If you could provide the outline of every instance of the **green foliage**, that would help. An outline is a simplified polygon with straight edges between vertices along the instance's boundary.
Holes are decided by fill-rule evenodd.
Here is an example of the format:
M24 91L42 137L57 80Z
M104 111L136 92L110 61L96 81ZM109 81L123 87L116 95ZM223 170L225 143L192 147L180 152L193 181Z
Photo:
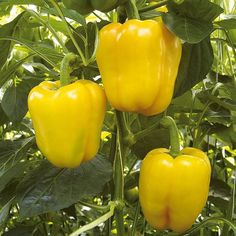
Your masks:
M180 131L182 147L191 146L200 148L208 154L212 168L211 188L206 206L192 228L185 235L219 235L235 235L235 212L236 130L235 126L236 116L236 74L235 70L236 54L235 50L236 40L236 29L235 8L230 8L230 1L188 0L167 2L168 13L157 11L149 1L136 0L141 19L152 19L160 16L169 30L182 39L183 45L182 57L174 92L174 98L165 113L148 118L136 114L126 113L119 118L115 110L108 106L103 129L107 135L101 142L99 153L96 158L75 169L59 169L48 163L38 149L34 137L31 120L27 113L27 97L30 89L44 80L59 80L60 62L66 53L73 52L79 55L80 61L79 68L72 73L73 78L84 78L101 82L96 61L96 51L98 40L98 30L110 22L118 20L122 22L126 20L126 5L119 6L116 10L107 13L97 12L88 18L73 10L66 8L61 1L47 0L1 0L0 5L0 176L0 234L5 236L14 235L68 235L85 225L92 222L93 228L87 231L85 235L115 235L119 227L124 227L125 235L178 235L171 232L154 230L145 221L139 206L137 194L132 199L129 193L137 193L140 164L147 152L158 147L170 147L170 138L168 132L160 126L160 120L165 114L174 118ZM116 204L115 216L121 211L121 223L115 217L99 222L94 221L107 213L112 213L111 204ZM122 203L113 202L117 194L124 198ZM118 153L123 155L122 166L120 165ZM119 130L120 118L123 130ZM156 1L156 6L164 1ZM117 190L123 184L125 188Z
M207 38L200 42L201 43L193 44L185 43L183 46L182 56L180 64L180 69L178 73L177 79L175 87L175 96L178 96L182 94L190 89L205 78L211 67L213 62L213 51L210 42L209 38Z
M213 28L212 20L214 20L219 14L223 12L223 9L207 0L186 0L181 4L176 4L171 2L168 6L169 12L163 15L162 17L164 21L168 28L178 36L185 41L189 43L197 43L201 41L205 38L212 32Z
M93 160L80 166L79 168L73 169L60 169L52 166L49 162L45 161L42 162L39 167L29 172L29 173L20 183L17 188L17 197L20 210L20 217L29 217L52 211L56 211L68 207L82 199L84 196L95 195L101 192L105 184L110 180L112 171L111 164L103 157L99 156Z
M2 99L2 101L1 105L4 112L8 117L9 121L15 122L19 122L23 119L27 112L28 111L27 100L28 95L31 89L39 83L40 81L32 79L30 80L25 80L21 81L16 84L13 84L7 88Z

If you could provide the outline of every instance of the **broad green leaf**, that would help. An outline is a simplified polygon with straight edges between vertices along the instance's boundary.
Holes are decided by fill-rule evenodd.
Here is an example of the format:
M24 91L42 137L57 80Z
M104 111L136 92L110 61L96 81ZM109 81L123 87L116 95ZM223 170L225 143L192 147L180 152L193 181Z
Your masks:
M229 82L231 83L224 84L224 86L221 86L218 90L219 94L218 97L220 98L224 98L229 99L235 102L236 104L236 88L233 83Z
M9 215L11 207L13 200L13 199L11 200L6 204L0 208L0 227L5 223Z
M226 200L229 200L231 195L231 189L229 185L222 180L214 178L211 181L210 189L209 194L209 196L219 197Z
M207 0L186 0L181 4L175 4L173 1L168 3L168 8L169 12L162 15L163 20L166 25L168 29L174 33L183 40L189 43L197 43L201 41L209 35L213 31L213 26L212 21L224 10L217 5Z
M178 36L180 38L186 42L193 44L194 43L198 43L207 37L213 30L213 26L211 22L206 22L202 20L198 19L192 19L185 16L180 16L174 13L167 13L162 16L164 22L168 29Z
M236 111L236 101L233 101L229 99L221 99L215 96L208 93L207 92L206 96L208 99L209 100L223 107L224 108L229 110L230 111Z
M174 94L176 96L174 97L179 96L188 90L192 88L198 83L204 79L209 71L210 71L213 61L213 52L209 39L209 37L201 42L193 45L186 43L183 45L181 62L180 63L179 69L175 86L175 90Z
M3 173L4 169L8 164L12 166L13 165L19 161L27 150L35 143L34 137L31 137L27 138L14 141L7 140L3 141L0 141L0 173Z
M212 21L223 12L223 9L218 5L213 3L208 0L186 0L181 4L177 4L172 1L171 0L168 4L168 8L169 12L174 12L182 16L188 17L192 19L197 19L207 22L205 23L210 22Z
M23 80L17 84L13 84L9 87L8 87L3 96L1 106L5 113L8 117L10 121L14 122L18 122L22 120L26 114L28 110L27 102L27 98L30 91L30 90L40 82L39 80L35 80L31 79L33 80Z
M216 137L227 145L234 149L236 148L236 130L234 126L234 125L229 126L231 127L214 126L213 132Z
M207 121L211 123L212 124L217 124L215 123L221 124L227 127L229 127L231 124L232 123L231 118L230 112L224 109L219 110L218 112L210 111L206 113L206 117Z
M226 200L223 198L215 196L210 196L209 195L208 200L212 203L223 212L227 209L229 202L229 200Z
M23 162L18 162L13 164L15 165L11 166L8 166L7 163L4 163L4 165L6 169L2 170L1 169L0 178L0 192L4 189L7 184L13 179L20 178L22 178L24 173L26 169L29 165L29 162L25 161ZM24 151L27 152L27 151L28 150ZM24 152L23 154L25 154Z
M7 116L3 110L0 102L0 126L4 124L9 122L9 120Z
M204 108L204 104L200 102L198 98L195 96L194 96L192 91L190 89L189 91L174 99L172 101L169 107L168 108L168 113L173 113L171 114L178 113L182 113L187 112L185 113L190 113L191 111L195 113L201 112Z
M21 161L25 156L30 147L35 143L34 138L30 137L32 138L29 138L17 141L1 141L0 144L0 191L2 191L9 182L14 178L16 178L20 176L23 176L25 168L26 167L28 163L24 161Z
M20 217L28 217L52 211L56 211L69 206L77 202L78 200L87 195L94 195L100 193L103 189L104 185L111 179L112 167L109 161L101 156L99 156L94 159L81 165L79 168L71 169L60 169L53 166L48 161L42 162L41 166L35 169L23 180L18 188L18 200L20 211Z
M150 151L156 148L168 148L169 146L169 135L168 130L160 128L156 128L156 129L149 133L148 135L141 139L136 142L131 148L134 153L139 159L143 159L149 151Z
M227 30L234 29L236 29L236 18L228 18L230 19L226 19L219 21L215 22L215 24L216 24Z
M16 193L16 186L17 186L19 182L15 179L11 180L1 192L0 197L0 206L3 206L7 204L8 202L13 201L13 198L15 201Z

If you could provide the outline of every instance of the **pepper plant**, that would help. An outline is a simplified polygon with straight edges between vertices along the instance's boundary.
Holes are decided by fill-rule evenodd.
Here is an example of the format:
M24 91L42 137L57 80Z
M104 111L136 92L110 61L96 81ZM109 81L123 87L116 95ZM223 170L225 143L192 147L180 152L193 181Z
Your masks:
M0 0L0 186L0 235L117 235L121 236L148 235L236 235L235 195L236 179L236 134L235 130L236 100L236 74L235 70L236 54L236 3L232 0L118 0L111 1L103 0L78 1L70 0ZM170 172L166 171L158 161L167 158L174 165ZM147 103L164 104L162 108L153 111ZM43 104L40 89L48 89ZM152 37L146 37L156 30L161 32ZM67 91L67 98L59 95L61 91ZM105 102L104 93L108 100L104 113ZM122 35L117 29L123 27Z

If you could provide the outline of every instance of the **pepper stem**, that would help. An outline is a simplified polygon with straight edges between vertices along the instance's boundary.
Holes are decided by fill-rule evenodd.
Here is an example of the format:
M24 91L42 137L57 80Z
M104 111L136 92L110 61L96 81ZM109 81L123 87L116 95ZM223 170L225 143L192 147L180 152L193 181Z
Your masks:
M136 5L136 1L134 0L128 0L126 4L125 3L125 7L128 19L140 19L139 13L138 9Z
M61 86L64 86L70 84L71 80L71 75L70 75L73 71L79 67L79 57L76 55L72 53L67 53L69 54L66 54L61 63L60 72L60 78Z
M178 156L180 151L179 133L177 126L173 118L169 116L165 116L161 121L160 123L163 127L168 129L170 134L170 146L171 146L170 150L170 154L174 157Z

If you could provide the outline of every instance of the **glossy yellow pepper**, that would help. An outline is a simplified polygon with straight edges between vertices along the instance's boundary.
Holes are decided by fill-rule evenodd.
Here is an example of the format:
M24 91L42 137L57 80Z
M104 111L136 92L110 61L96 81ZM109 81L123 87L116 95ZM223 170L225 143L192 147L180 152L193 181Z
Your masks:
M180 40L167 29L162 22L157 22L153 20L147 20L143 21L137 20L129 20L123 24L117 23L108 24L100 32L100 36L97 54L97 61L107 97L111 105L115 108L122 111L135 112L143 114L148 116L157 114L162 112L167 108L171 101L181 56L182 48Z
M63 168L71 168L78 167L81 163L81 162L89 160L95 156L98 150L100 142L101 131L105 113L106 99L103 88L91 81L84 80L80 80L60 88L60 81L55 82L45 81L31 90L28 99L28 103L29 111L31 115L35 132L36 140L38 146L41 151L53 165Z
M140 172L139 189L139 195L140 201L144 215L150 225L157 229L163 230L166 229L171 229L176 232L183 232L190 228L199 214L200 214L206 202L208 195L211 170L210 164L207 156L200 150L193 148L184 148L179 156L174 159L170 154L169 156L167 149L162 148L153 150L147 154L142 163Z

